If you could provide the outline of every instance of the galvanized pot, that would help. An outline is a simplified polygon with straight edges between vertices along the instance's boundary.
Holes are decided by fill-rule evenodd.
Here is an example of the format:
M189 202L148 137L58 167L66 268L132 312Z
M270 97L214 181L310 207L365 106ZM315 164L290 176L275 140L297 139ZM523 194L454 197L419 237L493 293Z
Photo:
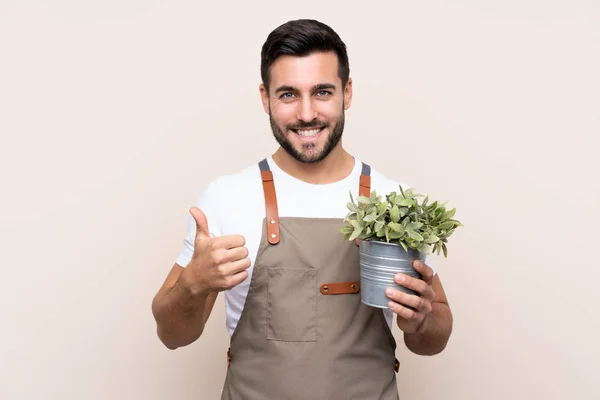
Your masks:
M389 286L400 291L411 294L418 294L409 289L399 285L393 280L396 273L402 273L416 278L421 279L421 275L414 269L413 264L414 260L418 259L425 261L425 253L409 248L407 252L400 244L371 240L359 240L361 290L361 302L367 305L378 308L388 308L389 299L385 292Z

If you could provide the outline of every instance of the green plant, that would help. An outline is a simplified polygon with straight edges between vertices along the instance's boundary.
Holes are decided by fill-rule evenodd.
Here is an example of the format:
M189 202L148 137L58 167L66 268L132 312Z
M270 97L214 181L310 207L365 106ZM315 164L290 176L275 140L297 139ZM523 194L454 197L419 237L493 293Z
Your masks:
M385 200L373 190L370 197L358 196L356 203L350 192L350 202L346 205L350 211L344 220L345 224L340 228L340 232L344 234L345 240L351 241L356 239L385 241L400 244L407 252L409 248L428 254L443 251L445 258L448 254L447 241L457 227L464 226L458 220L452 219L457 209L446 210L447 201L439 204L437 200L428 205L428 195L420 204L418 198L424 195L414 193L413 187L405 190L399 185L400 192L391 192L385 196Z

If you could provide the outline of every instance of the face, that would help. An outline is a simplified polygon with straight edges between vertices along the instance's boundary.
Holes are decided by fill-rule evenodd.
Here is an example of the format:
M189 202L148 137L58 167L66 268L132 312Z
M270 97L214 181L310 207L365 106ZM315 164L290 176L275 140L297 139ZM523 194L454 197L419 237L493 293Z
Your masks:
M321 161L339 144L344 128L344 113L350 106L352 94L352 83L351 78L343 89L341 79L338 75L338 59L334 52L318 52L305 57L281 56L270 67L270 86L268 94L262 83L260 87L264 110L269 114L272 131L276 139L283 149L299 162L310 163Z

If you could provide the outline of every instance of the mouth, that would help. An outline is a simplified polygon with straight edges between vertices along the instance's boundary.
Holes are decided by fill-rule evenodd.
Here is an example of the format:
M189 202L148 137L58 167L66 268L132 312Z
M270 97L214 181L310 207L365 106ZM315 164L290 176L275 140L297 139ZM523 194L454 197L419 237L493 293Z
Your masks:
M299 129L291 129L300 139L308 141L315 140L325 129L325 127L319 127L321 128Z

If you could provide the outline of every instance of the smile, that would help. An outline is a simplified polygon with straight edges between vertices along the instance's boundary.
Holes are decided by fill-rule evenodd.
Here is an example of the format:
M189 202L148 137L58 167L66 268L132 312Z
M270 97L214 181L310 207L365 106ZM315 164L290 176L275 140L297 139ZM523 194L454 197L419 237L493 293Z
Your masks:
M306 129L296 130L292 129L295 133L303 137L309 137L307 138L316 137L324 128L323 126L322 128L318 128Z

